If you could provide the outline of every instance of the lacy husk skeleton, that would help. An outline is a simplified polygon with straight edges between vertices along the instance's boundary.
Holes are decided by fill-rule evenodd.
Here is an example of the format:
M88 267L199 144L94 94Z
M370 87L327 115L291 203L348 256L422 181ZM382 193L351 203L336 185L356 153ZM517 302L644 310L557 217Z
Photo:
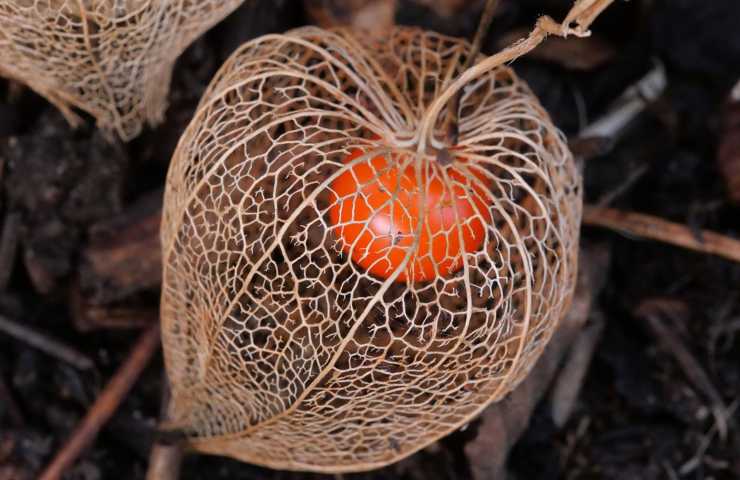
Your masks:
M72 108L79 108L91 114L103 130L128 141L139 134L144 123L158 124L164 115L172 70L176 59L191 42L241 4L243 0L189 0L175 1L153 0L0 0L0 75L26 84L59 108L74 126L80 121Z
M162 325L167 367L172 389L169 427L185 431L193 448L277 468L336 472L372 469L402 458L468 422L489 403L503 397L529 372L568 306L575 282L581 197L579 176L564 140L527 86L508 67L498 66L462 81L461 62L469 48L468 42L402 26L377 37L308 27L251 41L236 52L215 77L175 152L168 177L162 232L165 265L162 301ZM485 194L486 239L479 251L454 253L461 267L456 273L427 282L403 282L373 277L343 254L327 220L332 180L353 165L343 161L355 147L367 152L352 162L389 154L420 171L434 162L444 134L450 85L464 87L459 106L459 141L454 154L467 160L456 167L465 180L449 178L471 195Z

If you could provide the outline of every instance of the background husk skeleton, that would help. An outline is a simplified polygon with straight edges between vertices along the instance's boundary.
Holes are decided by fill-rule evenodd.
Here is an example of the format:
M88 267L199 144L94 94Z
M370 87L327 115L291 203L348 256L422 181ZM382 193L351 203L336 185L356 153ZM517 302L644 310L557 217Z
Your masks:
M515 387L533 365L567 307L574 287L580 211L580 180L564 140L528 88L508 68L487 64L473 74L459 72L468 43L417 29L396 28L381 39L305 27L282 35L268 35L245 45L227 61L209 87L174 156L168 176L162 234L165 267L161 309L166 362L172 388L171 425L186 432L195 450L228 455L274 468L331 471L367 470L403 458L472 419L480 410ZM327 223L330 181L352 165L342 161L355 146L367 153L354 162L379 154L392 155L418 169L432 161L445 123L444 103L455 90L466 86L459 109L460 154L468 158L460 185L473 195L472 185L482 177L492 220L483 249L456 258L464 267L455 275L423 284L403 284L371 277L342 255Z
M166 106L171 74L176 59L191 42L241 4L243 0L188 0L179 2L154 0L1 0L0 5L0 75L26 84L59 108L74 126L80 119L72 110L77 107L93 115L102 129L128 141L139 134L144 123L157 124L162 120Z

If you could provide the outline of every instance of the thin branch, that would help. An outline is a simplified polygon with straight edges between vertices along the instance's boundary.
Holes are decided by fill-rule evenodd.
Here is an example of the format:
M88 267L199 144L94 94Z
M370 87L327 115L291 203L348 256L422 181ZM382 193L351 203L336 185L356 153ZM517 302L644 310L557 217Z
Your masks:
M43 480L58 480L66 470L95 438L102 427L110 418L149 362L151 358L158 348L160 335L159 325L153 325L142 333L125 361L108 383L75 431L38 479Z
M2 234L0 238L0 291L6 290L10 279L15 262L19 237L19 233L21 222L20 214L16 213L9 213L6 217L3 227Z
M719 256L740 263L740 240L708 230L701 230L698 235L688 226L668 221L655 216L590 205L584 205L583 216L583 224L603 227L632 235L662 242L700 252Z
M606 192L600 196L596 204L599 207L608 207L614 200L622 195L626 192L649 171L650 165L647 163L643 163L636 168L628 172L621 182L615 187Z
M620 134L631 121L646 108L649 103L655 101L664 91L667 83L665 70L662 64L658 64L638 81L625 90L604 115L591 123L579 132L579 138L602 137L611 138L614 142Z
M659 64L638 81L625 90L604 115L583 128L576 137L569 139L569 148L579 162L587 161L594 157L606 155L614 146L627 125L653 101L659 97L665 88L666 80L663 66ZM630 188L631 182L638 179L647 169L639 170L632 173L636 176L630 178L616 191L609 195L618 196L625 189ZM599 201L599 206L606 206L614 197L605 197Z
M462 69L465 70L472 66L481 49L483 39L484 39L488 32L498 5L498 0L487 0L486 4L482 13L478 27L471 46L471 50Z
M4 405L8 417L11 425L18 427L22 426L24 423L23 415L20 408L14 398L10 390L1 376L0 379L0 404Z
M740 101L740 80L738 80L738 81L732 89L731 92L730 96L733 101Z
M471 67L480 52L483 40L488 32L498 5L498 0L487 0L476 32L471 47L470 51L466 58L462 71L464 71ZM447 141L449 146L453 146L458 143L459 133L458 122L459 124L459 108L462 94L462 90L458 90L449 105L447 132Z
M715 422L709 430L707 434L702 437L698 448L694 456L686 462L680 467L679 472L682 476L688 475L699 467L709 447L717 434L719 430L719 425ZM740 398L736 398L727 408L727 418L732 418L740 405Z
M721 439L725 439L728 431L728 410L719 392L712 382L709 376L675 332L675 327L667 324L662 320L661 316L671 317L674 313L675 307L672 302L658 299L643 301L634 312L646 320L650 330L658 341L668 350L682 368L686 376L693 386L703 394L705 398L711 402L711 410L715 418L715 423Z
M561 428L566 424L575 408L579 396L598 344L601 339L606 323L602 314L598 310L591 313L591 323L585 327L578 333L563 365L552 388L551 399L551 416L555 425Z
M166 442L159 438L153 445L150 454L149 463L146 480L178 480L179 474L184 454L184 447L182 439L176 438ZM169 419L169 405L170 395L169 382L165 371L162 375L162 387L160 417L160 425Z
M150 460L146 478L148 480L178 480L184 454L183 441L167 444L158 442L153 445L150 456Z
M87 356L73 348L40 332L15 322L5 317L0 316L0 331L5 333L49 355L59 359L81 370L85 370L91 368L95 363Z

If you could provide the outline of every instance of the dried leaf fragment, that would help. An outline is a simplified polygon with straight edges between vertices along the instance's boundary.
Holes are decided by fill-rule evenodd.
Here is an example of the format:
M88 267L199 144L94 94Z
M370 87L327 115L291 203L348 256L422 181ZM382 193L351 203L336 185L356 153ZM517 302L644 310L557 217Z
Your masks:
M100 128L128 141L140 132L145 121L153 125L162 121L173 67L176 59L191 42L241 4L244 0L189 0L178 2L154 0L0 0L0 75L24 83L58 107L73 125L80 121L72 109L79 108L95 117Z
M305 9L311 21L322 28L342 27L353 27L367 30L369 32L378 32L383 31L393 26L397 4L396 0L304 0Z
M440 16L440 17L447 18L460 13L466 8L479 8L482 2L480 0L476 1L464 0L412 0L413 2L426 7L430 9Z

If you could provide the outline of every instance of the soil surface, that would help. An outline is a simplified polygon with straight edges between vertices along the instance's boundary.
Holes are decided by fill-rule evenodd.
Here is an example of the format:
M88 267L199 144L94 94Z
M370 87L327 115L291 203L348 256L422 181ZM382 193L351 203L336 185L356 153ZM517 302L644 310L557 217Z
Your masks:
M211 76L236 46L263 33L278 32L309 22L300 1L263 0L246 5L191 46L177 64L166 122L128 144L108 144L88 117L87 125L73 132L54 108L29 90L0 80L0 166L2 170L2 237L0 247L0 316L43 332L86 355L95 366L82 370L31 347L28 343L0 333L0 479L32 479L51 459L132 347L142 323L156 321L157 289L145 281L121 295L111 294L112 286L90 278L92 247L106 249L120 226L108 220L160 194L171 153ZM648 325L643 312L646 305L659 305L663 321L704 372L725 406L738 405L740 392L740 263L584 226L583 238L612 250L605 286L592 311L592 320L604 321L605 328L570 420L561 429L552 422L547 401L543 402L509 458L511 479L740 479L740 417L731 415L724 438L716 431L711 400ZM740 119L728 128L728 117L740 118L740 107L729 105L729 91L740 78L740 2L735 0L635 0L615 3L593 26L595 37L584 51L573 53L554 47L549 55L533 55L513 62L513 68L527 80L557 124L570 137L607 110L623 91L661 61L668 81L665 93L623 131L608 150L584 161L586 201L594 203L607 198L611 207L656 215L692 227L740 237L740 206L725 164L740 165L740 148L720 159L719 144L740 136ZM144 478L160 403L162 360L158 354L97 439L64 478L89 480ZM400 463L372 473L336 477L272 471L218 457L188 456L183 466L182 479L467 479L472 473L463 447L477 435L476 423ZM530 27L540 13L562 18L571 0L503 0L482 50L492 54L509 35ZM483 2L473 0L447 17L410 0L401 0L396 21L471 39Z

